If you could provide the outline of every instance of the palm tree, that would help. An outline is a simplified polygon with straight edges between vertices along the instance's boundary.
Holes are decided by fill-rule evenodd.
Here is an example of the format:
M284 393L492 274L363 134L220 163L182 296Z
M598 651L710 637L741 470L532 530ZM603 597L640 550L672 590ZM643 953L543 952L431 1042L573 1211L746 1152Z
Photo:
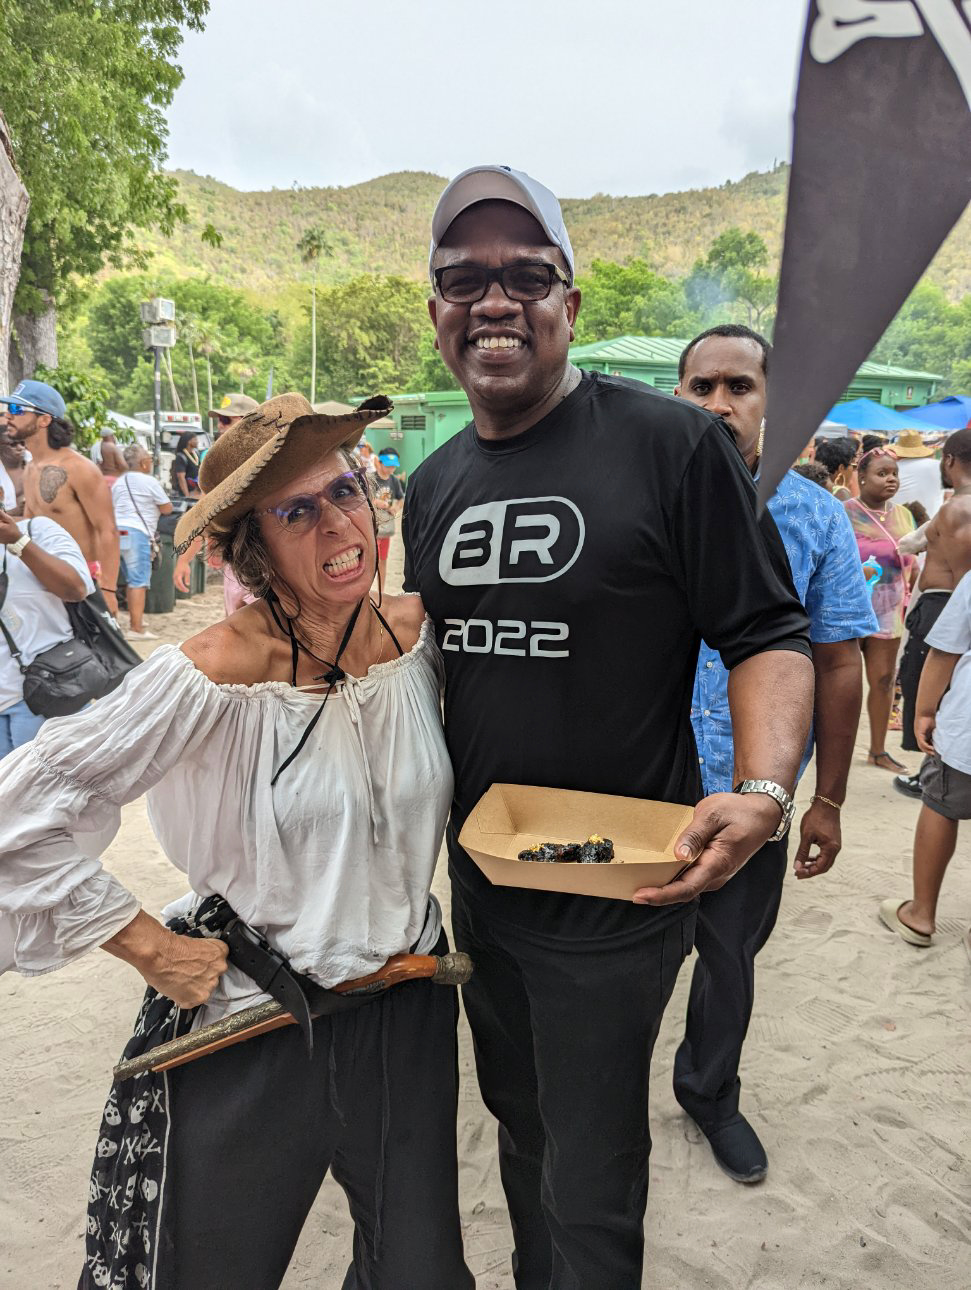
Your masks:
M322 256L330 254L331 246L324 229L319 226L313 226L307 229L296 245L303 262L311 265L313 272L312 284L311 351L311 386L310 401L312 405L316 400L316 366L317 354L316 331L316 296L318 261Z
M208 399L207 408L213 408L213 392L211 360L213 353L217 352L219 343L218 332L214 324L207 320L200 318L197 323L196 334L196 342L200 352L205 356L207 375L207 389ZM211 436L213 429L211 417L208 422L208 428Z
M168 347L162 351L163 359L163 363L167 376L170 389L172 410L181 411L182 407L180 397L174 381L174 377L171 358L171 351Z
M201 417L196 364L194 345L200 338L200 327L199 320L196 315L187 312L179 318L178 323L180 337L186 342L189 356L195 411Z

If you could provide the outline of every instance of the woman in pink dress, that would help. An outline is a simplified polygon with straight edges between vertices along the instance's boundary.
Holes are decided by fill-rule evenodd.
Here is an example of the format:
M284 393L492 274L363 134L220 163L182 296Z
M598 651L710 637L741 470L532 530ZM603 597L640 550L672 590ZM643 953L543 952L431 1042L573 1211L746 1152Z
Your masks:
M916 568L916 558L899 552L898 542L915 527L913 516L903 505L894 504L893 499L900 487L896 455L889 448L877 447L862 456L858 464L859 496L846 501L845 506L853 527L862 562L872 557L880 565L881 573L873 588L872 605L879 624L879 631L861 642L869 689L867 707L870 729L869 763L897 774L907 769L886 751L885 744L892 703L897 662L912 579Z

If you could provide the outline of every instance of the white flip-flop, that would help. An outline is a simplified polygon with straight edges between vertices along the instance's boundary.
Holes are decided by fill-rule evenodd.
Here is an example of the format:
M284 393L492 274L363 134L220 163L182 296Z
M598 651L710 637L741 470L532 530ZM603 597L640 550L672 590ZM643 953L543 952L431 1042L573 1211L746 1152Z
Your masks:
M899 909L908 901L891 898L881 902L878 915L880 920L887 928L900 936L904 941L916 947L926 948L932 944L932 936L919 932L906 925L899 917Z

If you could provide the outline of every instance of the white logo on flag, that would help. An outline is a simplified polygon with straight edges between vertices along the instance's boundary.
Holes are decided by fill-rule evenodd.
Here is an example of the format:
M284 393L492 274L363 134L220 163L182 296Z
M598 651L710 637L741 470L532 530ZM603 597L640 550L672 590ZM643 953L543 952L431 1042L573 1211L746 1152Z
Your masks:
M810 35L810 53L817 62L828 63L838 58L859 41L870 38L912 38L924 36L926 28L938 43L952 66L970 107L971 106L971 0L866 0L817 0L818 15Z

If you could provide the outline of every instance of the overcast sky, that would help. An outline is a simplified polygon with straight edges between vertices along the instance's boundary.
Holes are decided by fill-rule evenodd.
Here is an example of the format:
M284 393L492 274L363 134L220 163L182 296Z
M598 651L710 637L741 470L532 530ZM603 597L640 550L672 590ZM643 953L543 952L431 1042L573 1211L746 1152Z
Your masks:
M186 78L170 110L169 165L208 174L241 189L353 184L396 170L424 170L450 176L473 163L502 163L530 171L562 196L651 193L718 184L788 158L791 103L806 0L489 0L478 5L457 0L213 0L205 33L187 35L181 59Z

